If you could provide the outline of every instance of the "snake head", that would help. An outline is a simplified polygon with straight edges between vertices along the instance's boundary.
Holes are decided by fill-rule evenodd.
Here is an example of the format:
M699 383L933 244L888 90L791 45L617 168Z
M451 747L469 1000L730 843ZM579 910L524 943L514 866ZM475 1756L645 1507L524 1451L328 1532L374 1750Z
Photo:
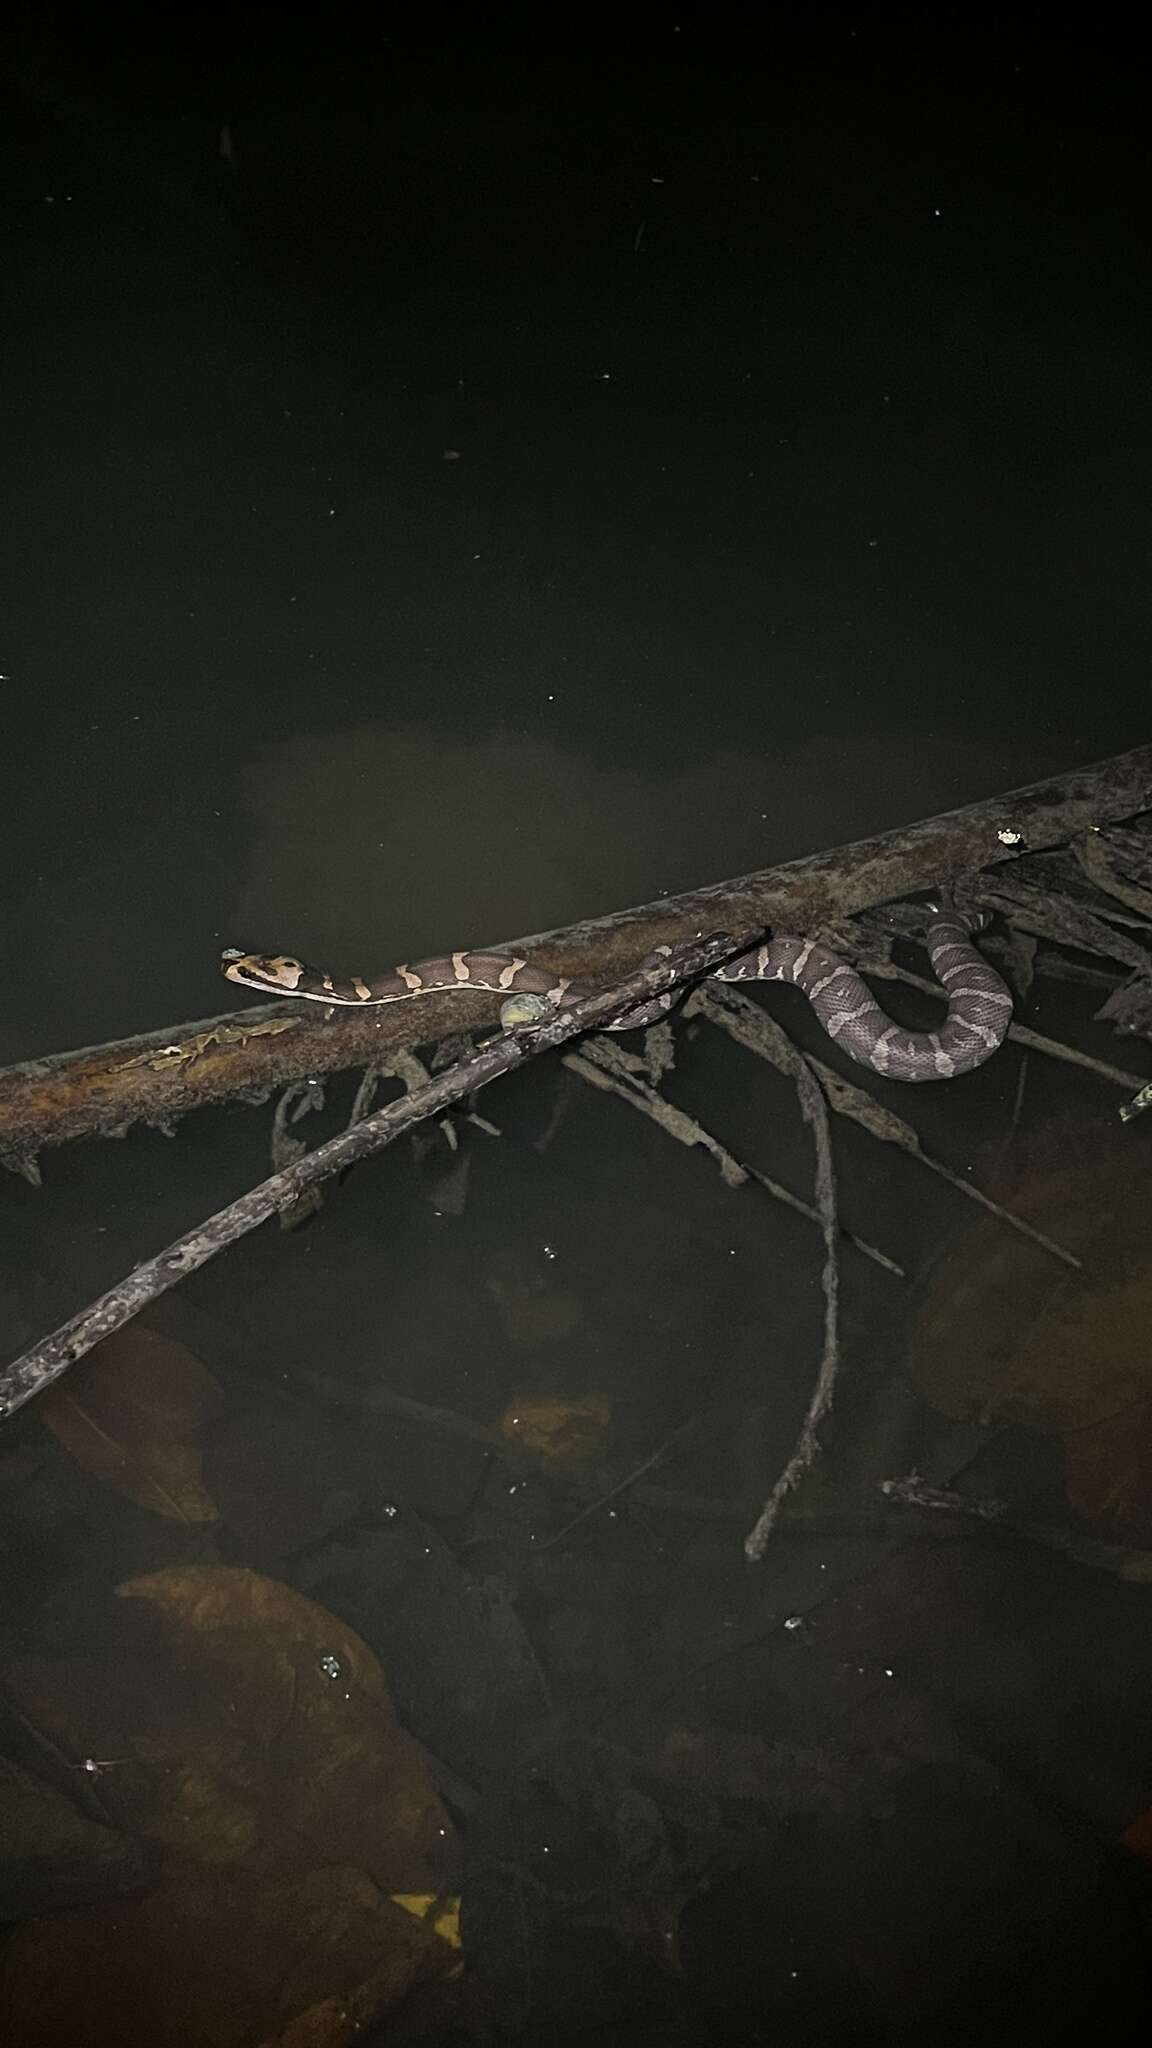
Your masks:
M236 949L227 949L221 957L221 970L228 980L266 992L293 995L307 970L300 960L286 955L242 954Z

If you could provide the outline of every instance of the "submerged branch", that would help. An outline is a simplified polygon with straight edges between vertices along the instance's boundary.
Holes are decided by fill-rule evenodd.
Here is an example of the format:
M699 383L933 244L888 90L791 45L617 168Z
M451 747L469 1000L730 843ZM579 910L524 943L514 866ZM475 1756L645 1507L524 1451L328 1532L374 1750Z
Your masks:
M814 1464L820 1452L818 1429L831 1407L840 1361L839 1316L840 1270L838 1208L828 1106L821 1087L805 1056L796 1052L792 1071L803 1116L812 1128L816 1157L814 1191L823 1229L825 1253L822 1275L824 1306L822 1356L809 1404L795 1447L772 1488L757 1521L745 1539L744 1550L749 1563L761 1562L785 1499Z
M747 931L737 939L715 935L679 949L656 966L643 969L524 1030L507 1032L422 1087L409 1093L272 1176L171 1244L0 1372L0 1416L9 1415L62 1375L72 1364L168 1289L274 1214L290 1208L324 1180L385 1147L420 1121L580 1032L605 1023L687 979L692 979L755 941Z
M580 1052L564 1055L564 1065L586 1083L611 1093L658 1124L670 1136L688 1147L701 1147L712 1156L727 1187L735 1188L752 1181L777 1201L816 1223L823 1221L818 1208L799 1197L775 1179L732 1154L714 1134L624 1065L620 1049L603 1038L592 1039ZM877 1247L844 1228L843 1235L862 1254L899 1279L907 1278L903 1267Z
M881 1481L879 1491L890 1504L985 1524L1010 1540L1038 1544L1088 1568L1110 1572L1127 1583L1152 1584L1152 1551L1096 1538L1076 1527L1035 1520L1016 1513L1004 1499L972 1498L954 1490L931 1485L914 1472L905 1478Z

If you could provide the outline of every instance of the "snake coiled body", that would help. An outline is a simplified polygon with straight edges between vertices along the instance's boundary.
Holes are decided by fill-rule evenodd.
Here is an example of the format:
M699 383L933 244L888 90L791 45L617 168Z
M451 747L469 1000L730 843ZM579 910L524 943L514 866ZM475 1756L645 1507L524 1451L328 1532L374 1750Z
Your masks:
M859 973L831 949L812 939L778 934L715 969L715 978L725 982L774 980L790 982L802 990L827 1034L857 1062L888 1078L910 1082L951 1079L982 1064L1000 1047L1012 1017L1012 999L1004 982L973 945L966 922L948 902L931 919L924 937L934 970L948 998L948 1014L938 1030L914 1032L895 1024L879 1006ZM551 975L515 953L477 951L440 956L369 978L334 979L289 955L225 953L221 967L229 980L268 994L310 999L329 1005L381 1005L446 990L488 990L504 997L501 1013L505 1025L521 1024L591 993L594 983ZM676 998L671 992L627 1013L608 1029L619 1031L650 1023L666 1013Z

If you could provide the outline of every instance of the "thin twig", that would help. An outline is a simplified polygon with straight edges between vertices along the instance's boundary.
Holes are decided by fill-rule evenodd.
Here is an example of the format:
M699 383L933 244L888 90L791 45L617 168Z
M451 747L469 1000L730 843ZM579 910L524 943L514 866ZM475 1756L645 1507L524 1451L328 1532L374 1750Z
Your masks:
M806 1058L796 1051L793 1073L804 1118L811 1125L816 1153L815 1196L821 1219L825 1248L822 1282L824 1301L824 1337L822 1358L810 1402L795 1448L770 1493L759 1518L745 1540L744 1551L750 1563L762 1560L784 1500L809 1470L819 1454L818 1430L831 1405L840 1361L839 1334L839 1228L828 1106L820 1085Z
M816 1223L821 1221L819 1210L767 1174L736 1157L699 1121L667 1100L622 1061L620 1050L603 1038L593 1038L580 1051L564 1055L563 1064L588 1084L613 1094L657 1123L667 1134L688 1147L701 1147L714 1158L726 1186L735 1188L751 1180L775 1200ZM841 1226L845 1238L862 1254L899 1279L907 1278L904 1268L878 1248Z
M1009 1036L1019 1044L1093 1073L1102 1079L1130 1089L1146 1085L1147 1079L1089 1054L1039 1033L1024 1025L1012 1024Z
M1003 1168L1008 1158L1019 1129L1030 1070L1029 1055L1026 1050L1020 1060L1011 1116L1008 1127L995 1155L995 1168L998 1172Z
M1103 1570L1131 1583L1152 1584L1152 1551L1095 1538L1079 1529L1018 1517L1006 1501L996 1498L969 1498L951 1489L934 1487L914 1472L904 1479L881 1481L879 1490L887 1501L900 1506L977 1521L997 1529L1004 1536L1043 1546L1091 1569Z
M737 1501L643 1482L639 1471L629 1472L617 1484L609 1471L559 1463L545 1453L533 1451L519 1439L510 1439L502 1430L450 1409L425 1404L376 1382L367 1389L352 1391L333 1376L308 1370L300 1378L312 1392L336 1404L372 1414L396 1416L419 1427L479 1445L515 1471L592 1495L589 1504L594 1511L623 1487L632 1487L635 1497L652 1508L710 1522L743 1520L744 1512ZM670 1441L661 1447L661 1458Z
M636 1487L643 1477L665 1458L669 1453L697 1424L699 1418L694 1416L675 1430L641 1463L596 1499L590 1502L560 1529L544 1541L533 1546L533 1554L538 1556L558 1544L585 1522L627 1491Z
M141 1309L275 1213L284 1211L324 1180L380 1150L427 1117L576 1034L609 1021L755 943L756 933L744 933L740 938L713 935L675 950L657 965L643 969L526 1029L505 1033L422 1088L404 1096L271 1177L175 1241L0 1372L0 1417L10 1415L52 1382L103 1339L132 1319Z

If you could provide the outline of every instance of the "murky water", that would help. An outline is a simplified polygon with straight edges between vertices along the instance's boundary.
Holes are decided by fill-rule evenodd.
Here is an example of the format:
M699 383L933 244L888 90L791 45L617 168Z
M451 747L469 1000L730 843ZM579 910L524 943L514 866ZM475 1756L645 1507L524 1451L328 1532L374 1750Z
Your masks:
M5 427L10 537L0 565L2 1063L216 1013L220 947L289 948L341 973L513 938L878 831L1145 741L1148 692L1143 110L1099 46L813 19L767 32L659 17L606 38L575 21L563 60L506 26L184 25L21 27L7 84ZM820 1229L550 1061L495 1086L465 1115L358 1168L306 1226L249 1237L147 1314L153 1340L89 1362L0 1442L4 1555L0 1996L20 2041L257 2043L311 2013L317 2039L461 2040L826 2041L1120 2009L1137 1975L1152 1788L1144 1731L1148 1524L1140 1125L1117 1132L1118 1086L1035 1059L1008 1047L987 1070L939 1091L878 1090L942 1164L1066 1240L1092 1269L1081 1284L924 1164L845 1125L834 1134L844 1227L902 1271L843 1244L841 1378L824 1454L754 1573L740 1545L800 1428L822 1345ZM5 1358L268 1170L271 1104L45 1154L43 1188L4 1180L0 1324ZM672 1096L740 1160L810 1199L813 1149L788 1084L701 1022L679 1026ZM1023 1532L885 1506L878 1484L916 1471L925 1485L1009 1503ZM1029 1019L1124 1067L1149 1068L1091 1021L1098 997L1041 981ZM291 1128L314 1144L350 1114L350 1077ZM817 1044L799 996L773 991L772 1012Z

